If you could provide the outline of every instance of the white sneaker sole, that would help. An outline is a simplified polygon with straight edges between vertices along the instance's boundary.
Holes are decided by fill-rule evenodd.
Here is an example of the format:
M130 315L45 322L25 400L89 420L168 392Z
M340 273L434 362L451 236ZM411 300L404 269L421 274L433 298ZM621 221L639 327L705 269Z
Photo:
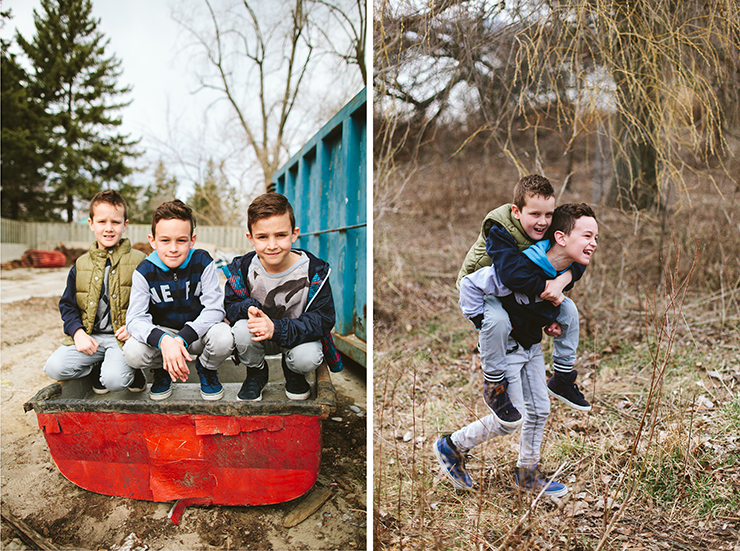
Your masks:
M223 389L218 393L212 394L204 393L201 389L201 395L204 400L211 401L216 401L221 399L224 395L224 391Z
M554 397L563 402L572 408L577 410L586 412L592 409L592 405L586 406L582 406L569 401L564 397L555 393L548 387L547 388L548 392L550 396Z
M171 396L173 390L171 385L170 387L167 391L159 393L152 393L150 390L150 398L153 400L158 401L163 400Z

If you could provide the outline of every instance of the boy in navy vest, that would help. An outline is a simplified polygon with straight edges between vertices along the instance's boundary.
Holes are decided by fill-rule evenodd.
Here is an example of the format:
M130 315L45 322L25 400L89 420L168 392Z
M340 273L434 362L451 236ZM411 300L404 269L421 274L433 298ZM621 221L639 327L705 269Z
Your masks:
M187 380L189 373L187 363L197 354L196 369L201 382L200 392L204 400L220 400L225 393L217 375L217 369L233 350L233 338L229 326L224 322L223 293L220 287L214 261L206 251L193 248L196 240L195 221L191 208L177 199L161 204L153 214L152 233L148 238L154 251L139 265L133 277L131 295L127 318L127 326L132 338L124 346L124 356L129 364L141 369L152 368L154 380L150 390L150 397L155 400L162 400L172 395L172 380Z
M106 190L95 195L90 203L88 223L96 239L70 270L65 291L60 300L59 307L66 336L62 346L55 351L46 362L44 370L49 377L57 381L81 378L93 372L93 391L98 395L127 388L132 392L142 392L146 387L146 379L140 370L132 368L126 363L121 349L129 338L125 323L133 272L145 254L131 248L130 240L121 238L128 224L127 205L122 196L115 190Z
M227 318L232 325L236 351L240 361L247 366L247 377L238 394L240 401L258 401L262 399L262 391L268 380L265 355L281 353L286 395L291 400L304 400L310 396L310 387L305 378L305 374L316 370L325 358L332 372L342 370L341 359L333 344L330 332L335 322L335 309L329 280L330 269L328 264L304 250L291 248L301 231L296 227L293 209L285 197L277 193L267 193L256 198L248 208L248 238L256 251L236 258L223 270L228 280L225 287L225 306Z

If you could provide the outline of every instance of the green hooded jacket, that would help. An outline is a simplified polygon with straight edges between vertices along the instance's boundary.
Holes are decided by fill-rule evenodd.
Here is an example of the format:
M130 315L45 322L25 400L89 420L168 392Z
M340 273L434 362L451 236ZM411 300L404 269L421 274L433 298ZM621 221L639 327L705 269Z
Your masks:
M474 272L483 267L490 266L492 262L486 251L486 240L489 232L494 222L501 224L512 236L516 241L520 252L535 243L524 231L520 221L513 216L511 208L514 204L505 204L489 212L484 219L477 240L469 250L465 258L457 278L456 286L459 290L462 278L469 274Z

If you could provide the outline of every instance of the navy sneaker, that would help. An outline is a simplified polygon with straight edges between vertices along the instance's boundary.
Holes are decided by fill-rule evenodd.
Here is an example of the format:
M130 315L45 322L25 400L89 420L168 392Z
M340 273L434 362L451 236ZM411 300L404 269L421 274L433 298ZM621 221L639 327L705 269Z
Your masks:
M509 398L507 393L508 383L507 381L497 385L488 381L484 381L484 387L483 394L484 400L498 422L504 427L510 429L516 429L523 423L524 419L518 410L514 407Z
M202 366L198 358L196 361L196 368L200 381L200 391L201 395L204 400L213 401L220 400L224 395L224 389L218 378L217 370L208 369Z
M577 374L576 370L566 373L555 370L553 376L548 381L547 385L549 394L554 397L562 401L571 407L580 411L591 411L591 405L580 391L575 381Z
M100 379L101 373L101 363L96 363L93 367L91 372L93 381L92 382L92 389L95 394L101 395L109 393L109 391L103 384Z
M134 377L132 383L127 387L130 392L138 393L144 391L146 388L147 383L146 378L142 370L138 369L134 369Z
M464 455L460 453L452 441L449 435L437 439L433 447L434 453L440 465L440 469L457 489L469 490L473 488L473 482L465 468L465 460Z
M264 361L260 367L253 368L247 367L247 374L246 379L242 385L237 395L238 401L258 401L262 400L262 392L269 379L269 372Z
M536 465L533 469L521 468L517 468L515 475L515 482L519 488L539 493L545 487L543 495L553 497L561 497L567 494L568 490L566 486L560 483L545 477L541 475Z
M151 371L153 375L153 382L150 389L150 398L154 400L163 400L169 397L172 393L172 381L168 372L162 368L157 369L152 369Z
M303 374L291 371L287 366L284 354L281 362L285 381L285 393L288 398L292 400L304 400L310 397L310 385L306 380Z

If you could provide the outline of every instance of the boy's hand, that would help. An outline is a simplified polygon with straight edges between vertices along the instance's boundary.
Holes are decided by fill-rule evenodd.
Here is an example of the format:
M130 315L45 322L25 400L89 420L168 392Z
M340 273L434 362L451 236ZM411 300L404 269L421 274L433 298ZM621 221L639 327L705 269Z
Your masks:
M96 340L86 333L84 329L80 328L75 332L74 337L75 346L77 350L87 355L91 355L97 351L99 345Z
M553 322L552 324L545 328L545 334L551 337L556 337L560 336L562 332L560 324L557 322Z
M188 379L189 369L185 361L193 361L187 350L182 340L166 334L161 340L160 345L163 361L163 367L171 376L173 381L180 380L184 382Z
M116 331L115 336L119 341L124 342L129 339L131 335L126 331L126 325L122 326Z
M551 301L554 306L558 306L564 299L563 290L572 280L572 274L570 270L567 270L566 272L551 280L547 280L545 288L543 292L540 296L545 300Z
M248 310L248 326L249 330L254 336L251 340L256 341L270 340L274 333L274 324L270 318L265 313L255 306L251 306Z

